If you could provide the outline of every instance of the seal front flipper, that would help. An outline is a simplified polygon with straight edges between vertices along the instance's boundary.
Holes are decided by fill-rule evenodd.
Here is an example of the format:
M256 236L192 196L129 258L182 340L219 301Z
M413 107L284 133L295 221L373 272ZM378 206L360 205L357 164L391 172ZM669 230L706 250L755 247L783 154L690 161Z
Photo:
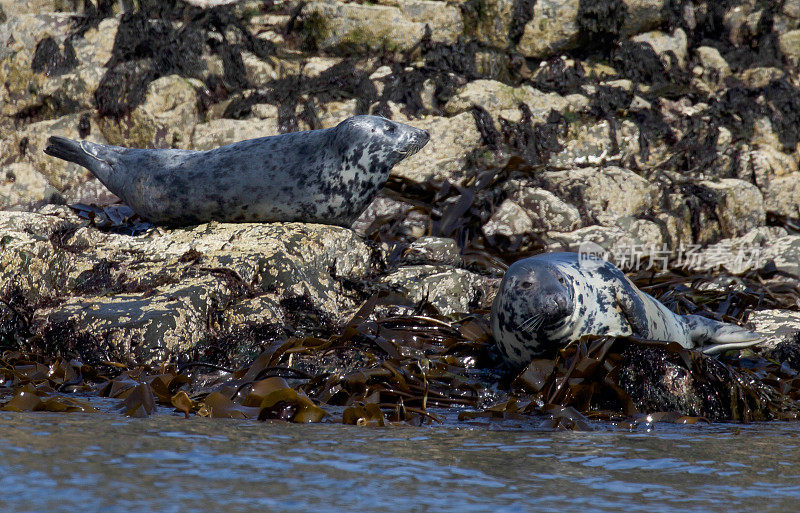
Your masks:
M690 330L689 334L696 347L705 346L702 351L707 354L715 354L729 350L746 348L757 344L763 340L763 336L750 330L731 324L722 322L696 315L685 315L684 318Z
M616 296L617 304L623 317L629 324L633 335L648 339L651 338L650 328L648 321L648 313L643 300L634 290L628 290L626 286L627 279L616 289Z
M66 138L52 135L48 140L48 145L43 152L47 154L71 162L78 164L88 169L102 182L107 185L113 174L115 165L119 165L119 154L117 149L87 141L76 141Z

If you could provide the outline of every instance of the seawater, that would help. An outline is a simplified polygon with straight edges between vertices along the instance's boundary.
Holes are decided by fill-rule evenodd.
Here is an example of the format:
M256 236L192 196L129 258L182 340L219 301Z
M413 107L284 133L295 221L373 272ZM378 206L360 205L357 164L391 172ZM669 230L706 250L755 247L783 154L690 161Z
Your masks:
M661 512L800 511L800 423L690 425L658 424L632 432L599 423L595 431L569 432L524 428L506 429L449 422L442 426L369 428L334 424L299 425L199 418L187 419L167 414L144 419L130 419L108 414L0 413L0 511L29 512L302 512L451 511L460 513L502 511Z

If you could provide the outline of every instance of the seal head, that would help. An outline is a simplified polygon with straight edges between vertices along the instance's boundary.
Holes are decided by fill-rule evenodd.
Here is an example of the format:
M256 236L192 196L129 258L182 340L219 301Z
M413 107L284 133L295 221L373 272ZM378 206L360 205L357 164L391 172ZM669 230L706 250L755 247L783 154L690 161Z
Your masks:
M360 115L346 119L335 127L337 143L345 155L351 159L355 157L362 158L368 154L371 165L384 166L389 169L404 159L418 152L429 140L430 136L427 131L381 117L369 115Z
M509 267L503 279L492 307L492 329L494 333L501 333L505 336L496 337L500 349L511 361L528 362L538 353L554 351L559 348L550 343L546 333L564 325L574 312L574 289L568 276L560 272L546 261L528 259L516 262Z

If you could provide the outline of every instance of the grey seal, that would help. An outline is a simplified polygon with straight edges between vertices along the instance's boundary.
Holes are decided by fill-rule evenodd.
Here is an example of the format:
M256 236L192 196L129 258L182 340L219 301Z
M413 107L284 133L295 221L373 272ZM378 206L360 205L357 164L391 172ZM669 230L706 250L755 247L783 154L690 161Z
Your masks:
M684 348L706 347L702 350L708 354L755 345L762 339L760 335L744 328L695 315L680 315L674 313L650 295L638 289L621 270L608 261L589 255L565 252L541 254L520 260L510 266L502 280L491 309L491 328L498 347L512 366L519 367L528 364L534 357L552 354L584 335L632 335L651 340L678 342Z
M104 145L54 136L49 138L45 153L86 167L112 192L118 196L135 212L148 221L166 226L183 226L212 221L229 222L260 222L293 221L322 223L349 227L367 207L387 181L391 167L424 147L430 137L427 131L376 116L363 115L349 118L332 128L291 133L242 141L207 151L168 149L137 149Z

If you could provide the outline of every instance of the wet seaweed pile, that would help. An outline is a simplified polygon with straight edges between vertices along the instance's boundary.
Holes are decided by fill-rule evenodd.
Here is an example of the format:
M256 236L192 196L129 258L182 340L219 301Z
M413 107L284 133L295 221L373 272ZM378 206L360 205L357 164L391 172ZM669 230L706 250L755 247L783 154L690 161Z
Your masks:
M628 430L643 422L667 422L791 420L800 417L800 379L795 365L800 361L795 342L786 342L767 352L738 354L715 358L671 344L620 337L584 337L549 358L536 359L520 372L507 369L493 343L485 311L452 321L421 314L391 315L392 296L372 296L353 317L327 336L278 338L251 363L236 370L201 360L152 368L101 360L88 365L69 354L49 358L12 350L0 357L0 393L3 410L75 412L116 411L136 417L171 411L186 415L299 422L335 422L376 426L454 422L455 417L476 426L520 420L542 427L564 429L591 429L593 420L611 421ZM704 313L725 320L742 320L752 307L800 308L799 288L766 283L769 270L731 278L738 285L725 290L701 288L700 284L711 276L673 273L638 277L637 284L683 312ZM109 403L97 402L103 397L117 399Z

